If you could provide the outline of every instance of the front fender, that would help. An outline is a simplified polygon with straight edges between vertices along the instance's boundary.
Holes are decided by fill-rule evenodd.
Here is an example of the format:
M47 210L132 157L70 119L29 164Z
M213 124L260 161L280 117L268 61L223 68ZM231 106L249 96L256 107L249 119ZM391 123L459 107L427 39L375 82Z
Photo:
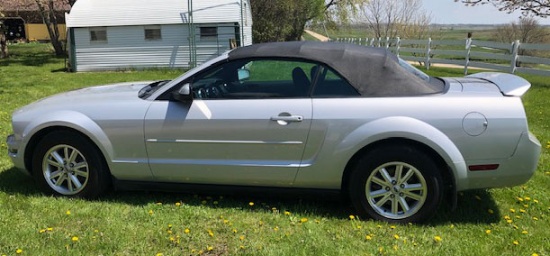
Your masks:
M96 144L104 156L108 159L112 159L114 154L113 146L107 135L103 131L99 125L87 116L79 112L73 111L58 111L41 116L35 119L28 124L23 131L22 136L24 148L26 148L31 139L41 131L50 127L65 127L73 129L83 134L92 140L94 144ZM110 165L110 160L106 162Z
M357 152L367 146L380 141L393 138L403 138L415 141L423 144L429 147L439 154L446 163L451 168L456 182L457 189L463 187L467 187L467 170L464 158L454 143L442 132L428 123L409 117L397 116L395 117L387 117L378 119L364 124L353 131L337 146L336 152L340 152L346 154L345 152Z

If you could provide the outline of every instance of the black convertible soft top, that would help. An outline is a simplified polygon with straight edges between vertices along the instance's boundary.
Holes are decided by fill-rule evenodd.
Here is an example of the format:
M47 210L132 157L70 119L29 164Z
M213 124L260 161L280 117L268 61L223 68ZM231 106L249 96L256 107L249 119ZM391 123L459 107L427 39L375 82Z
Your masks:
M249 58L259 58L274 57L303 59L323 63L342 75L362 96L371 97L414 96L440 93L443 88L429 83L406 70L400 65L397 57L386 49L361 46L350 44L330 42L296 41L294 42L284 42L257 44L235 49L229 53L229 60Z

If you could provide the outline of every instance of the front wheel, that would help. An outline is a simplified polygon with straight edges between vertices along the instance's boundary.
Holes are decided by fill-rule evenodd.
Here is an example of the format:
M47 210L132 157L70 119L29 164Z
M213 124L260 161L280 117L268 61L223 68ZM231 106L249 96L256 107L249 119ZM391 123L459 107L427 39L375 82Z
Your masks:
M353 204L360 213L375 219L395 223L423 222L435 213L442 199L442 179L437 166L429 155L409 145L386 145L370 151L363 156L352 171L350 179L349 195Z
M74 132L64 131L49 133L38 143L34 153L32 163L33 175L38 185L45 193L49 194L73 197L94 198L105 192L109 184L107 167L101 155L95 146L88 140L82 136Z

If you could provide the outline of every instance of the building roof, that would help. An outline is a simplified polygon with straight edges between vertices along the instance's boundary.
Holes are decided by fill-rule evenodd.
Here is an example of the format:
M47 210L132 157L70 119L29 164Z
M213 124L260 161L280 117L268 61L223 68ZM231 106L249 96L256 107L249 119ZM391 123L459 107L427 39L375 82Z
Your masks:
M284 42L260 44L238 48L229 53L229 59L233 60L245 58L261 58L266 57L297 58L319 62L325 64L339 73L364 97L390 97L424 95L438 93L443 89L439 86L423 80L403 68L399 63L399 58L384 48L376 48L343 43L325 42L299 41L297 42Z
M188 1L184 0L78 0L73 7L71 11L67 16L67 27L119 26L136 25L146 25L177 24L188 23ZM241 22L241 2L246 6L245 11L249 10L248 0L193 0L193 22L198 24L202 23ZM248 12L244 15L250 15Z

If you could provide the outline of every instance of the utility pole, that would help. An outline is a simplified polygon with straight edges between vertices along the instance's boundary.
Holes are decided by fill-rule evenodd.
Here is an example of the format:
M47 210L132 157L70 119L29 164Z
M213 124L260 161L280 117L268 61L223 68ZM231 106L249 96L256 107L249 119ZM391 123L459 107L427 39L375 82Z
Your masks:
M196 50L195 29L193 18L193 0L188 0L188 28L189 38L188 36L189 42L189 57L190 55L189 61L190 59L189 64L190 68L194 68L196 66L197 62Z

